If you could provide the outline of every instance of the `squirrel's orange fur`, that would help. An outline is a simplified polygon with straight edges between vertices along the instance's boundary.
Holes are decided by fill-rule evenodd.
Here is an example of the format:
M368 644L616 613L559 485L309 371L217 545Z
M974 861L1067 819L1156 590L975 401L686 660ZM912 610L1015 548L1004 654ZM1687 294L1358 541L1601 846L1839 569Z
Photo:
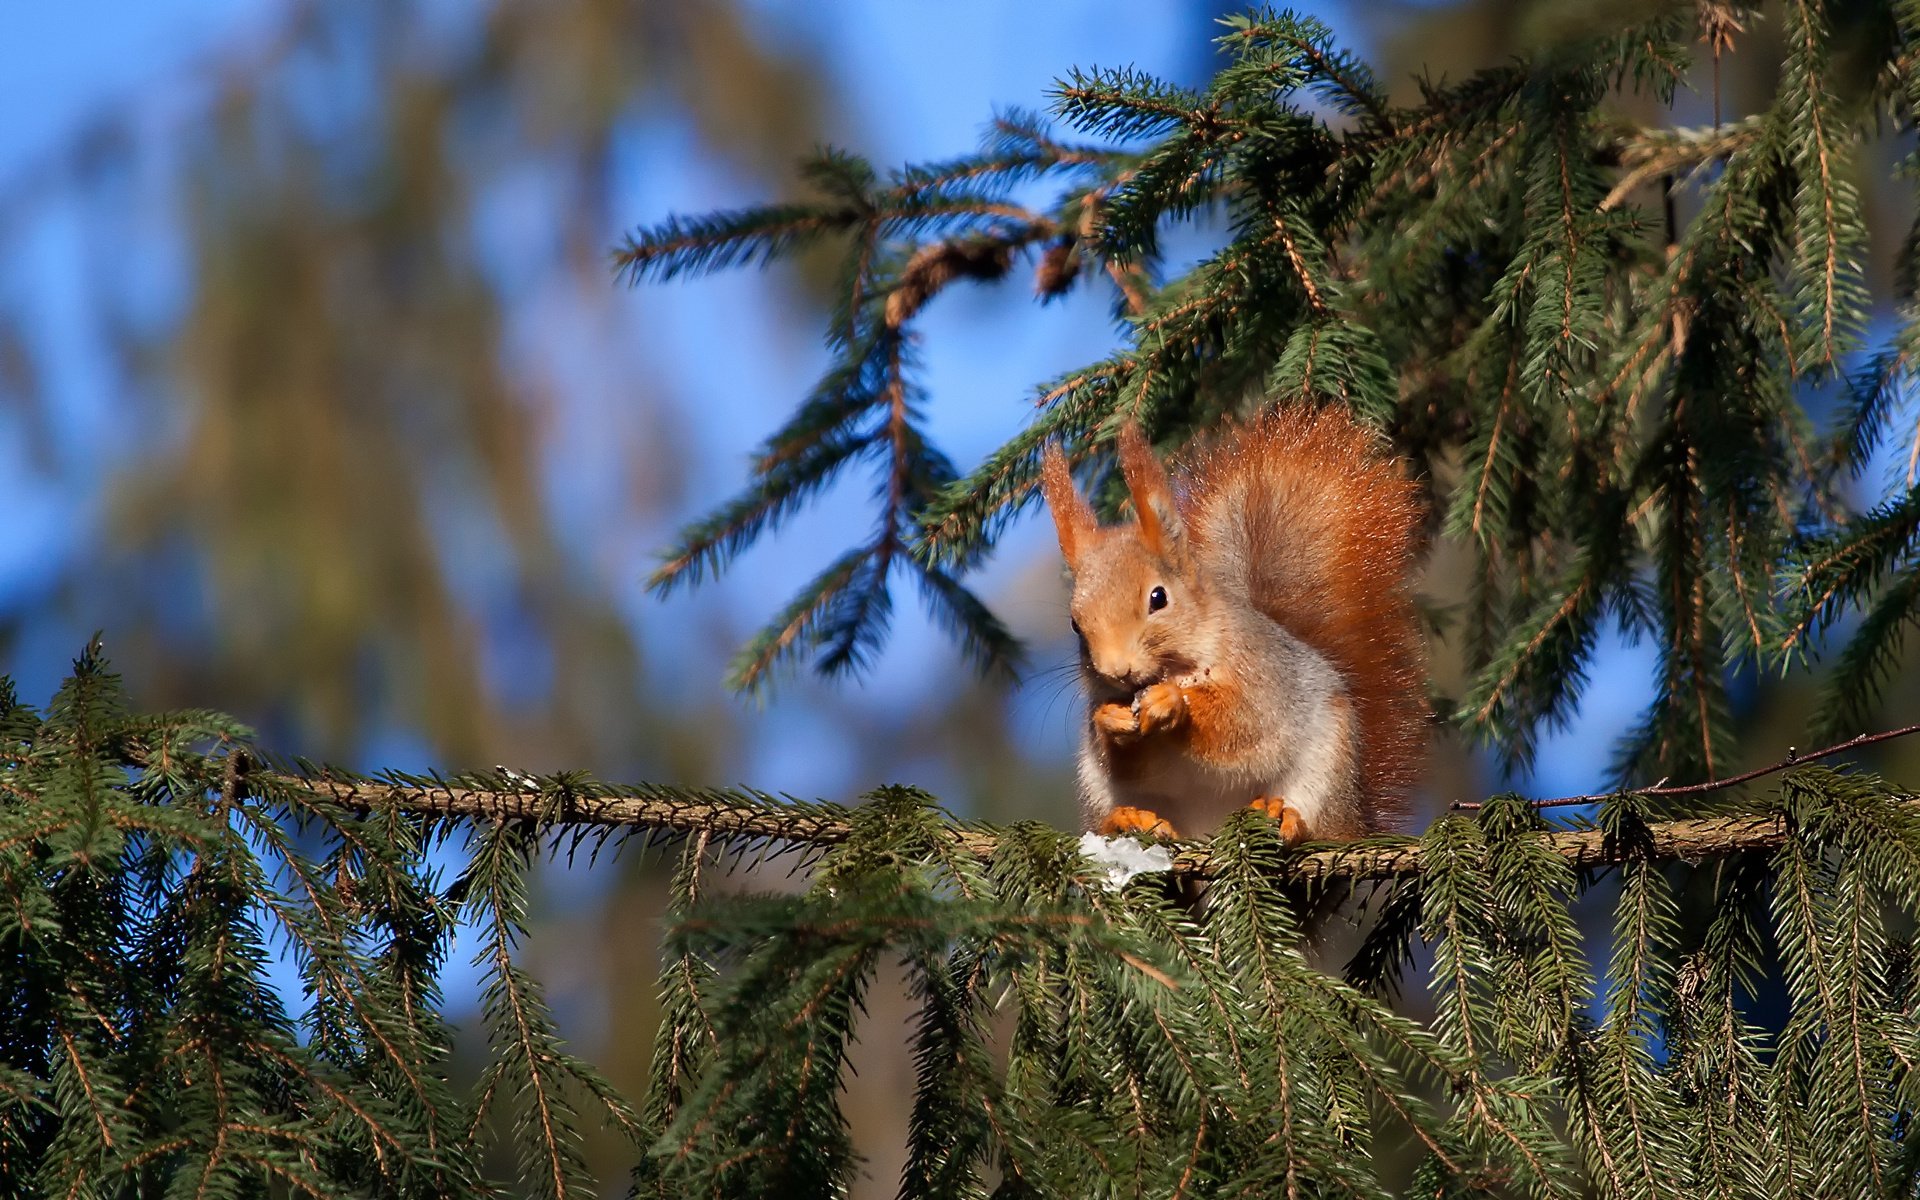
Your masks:
M1234 428L1186 465L1188 527L1197 542L1222 523L1243 522L1254 545L1253 601L1260 611L1333 661L1347 685L1361 729L1363 785L1376 828L1403 814L1408 795L1418 785L1427 737L1425 648L1421 622L1409 590L1423 510L1419 489L1396 460L1379 452L1378 438L1335 408L1273 407L1255 421Z
M1280 819L1289 837L1348 838L1392 823L1417 781L1425 738L1423 637L1409 586L1421 513L1417 488L1371 434L1340 410L1290 407L1230 427L1170 478L1131 425L1121 434L1120 463L1134 502L1135 520L1103 529L1078 494L1057 448L1044 461L1043 484L1074 582L1073 609L1089 706L1079 767L1089 824L1097 828L1153 828L1162 815L1182 834L1208 834L1232 808L1252 804Z

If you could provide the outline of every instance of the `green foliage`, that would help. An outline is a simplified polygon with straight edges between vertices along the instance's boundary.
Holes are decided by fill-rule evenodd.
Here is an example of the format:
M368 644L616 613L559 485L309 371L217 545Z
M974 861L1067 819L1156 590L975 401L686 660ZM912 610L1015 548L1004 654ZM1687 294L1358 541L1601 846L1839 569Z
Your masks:
M528 832L498 826L479 833L469 869L448 889L438 886L425 852L456 829L431 817L344 810L274 774L253 775L241 728L213 713L132 716L96 649L89 649L44 716L0 695L0 1051L0 1196L179 1196L452 1197L493 1195L479 1168L492 1107L511 1109L506 1126L527 1184L550 1196L581 1195L574 1097L583 1093L624 1127L636 1122L591 1069L562 1053L536 985L509 957L523 912ZM489 1065L471 1094L449 1082L450 1029L441 1017L440 973L461 905L483 932ZM297 971L300 1007L268 980L275 956Z
M954 823L912 788L881 788L856 809L654 784L618 789L576 778L360 779L331 770L275 768L216 714L131 715L95 650L42 715L0 696L0 1133L0 1195L446 1196L595 1194L582 1144L589 1122L611 1124L632 1146L635 1195L844 1195L862 1168L840 1092L869 993L897 968L912 999L913 1092L901 1196L1304 1195L1904 1196L1920 1184L1910 1129L1920 1102L1910 1064L1920 1060L1920 803L1871 777L1802 767L1686 863L1665 859L1652 801L1625 794L1601 806L1591 833L1612 870L1577 869L1539 810L1513 796L1438 822L1423 836L1351 844L1313 885L1264 815L1240 813L1206 847L1205 880L1150 873L1115 890L1065 833L1032 824L993 829ZM561 825L616 794L695 834L680 856L649 1094L634 1107L567 1049L518 955L531 860L563 843ZM487 1057L471 1084L455 1082L438 978L459 921L476 934ZM798 895L708 894L703 874L767 838L815 847ZM533 815L474 824L435 803L459 795L530 800ZM463 841L463 868L444 886L427 864L429 847ZM1368 856L1412 850L1419 864L1363 886ZM1350 957L1335 913L1358 913L1371 925ZM297 972L300 1003L268 981L276 954Z
M1725 776L1732 756L1729 673L1801 665L1832 626L1847 626L1823 713L1840 730L1867 720L1920 604L1920 491L1852 511L1853 484L1904 406L1915 330L1907 307L1885 347L1857 366L1869 318L1859 143L1885 115L1910 128L1919 91L1912 5L1870 15L1891 37L1841 42L1826 5L1787 5L1777 95L1764 112L1703 131L1634 124L1618 114L1622 96L1670 105L1701 40L1716 54L1757 15L1733 5L1663 8L1618 34L1562 43L1399 104L1312 19L1265 11L1223 22L1221 66L1205 88L1184 88L1129 68L1073 71L1057 87L1054 116L1098 145L1066 148L1030 116L1003 119L962 178L975 208L930 214L915 190L952 182L951 169L905 169L884 189L844 155L826 161L859 184L817 204L731 213L703 239L679 222L636 235L622 259L639 276L776 258L791 227L845 237L847 298L827 383L767 446L744 497L692 531L654 578L663 589L717 570L857 455L857 443L819 440L857 422L881 467L918 410L885 399L912 394L910 360L875 357L948 282L997 280L1030 255L1040 296L1109 284L1124 345L1042 387L1032 424L971 471L911 498L890 487L883 525L925 570L978 565L1035 492L1039 452L1050 439L1097 477L1125 419L1174 448L1263 403L1339 403L1375 423L1424 471L1439 537L1469 562L1470 592L1441 628L1468 659L1459 722L1515 765L1577 705L1598 637L1611 622L1659 648L1656 694L1618 756L1621 780ZM1779 847L1689 867L1662 860L1648 797L1616 796L1596 814L1615 869L1603 877L1571 866L1539 811L1509 796L1425 834L1419 875L1367 898L1372 922L1337 982L1302 954L1317 902L1280 886L1286 860L1267 823L1244 817L1215 838L1203 895L1146 881L1110 895L1053 833L1009 830L983 864L955 852L912 796L878 800L801 897L683 906L662 1047L702 1043L702 1060L661 1104L646 1178L661 1194L836 1193L853 1177L840 1118L819 1105L819 1071L840 1061L864 989L887 954L905 961L919 1009L912 1045L919 1074L903 1195L1464 1195L1912 1195L1913 930L1920 809L1878 780L1807 769L1766 803L1787 834ZM889 560L870 547L843 559L745 652L750 687L780 658L814 647L831 668L873 651L883 630ZM1224 241L1182 275L1163 270L1162 236L1194 220L1217 220ZM795 622L841 586L868 597L834 624ZM1430 1018L1410 1021L1383 1002L1421 972ZM1908 236L1898 274L1910 308L1916 238Z
M366 780L302 764L277 768L217 714L132 715L94 647L43 715L0 690L0 1193L27 1196L585 1196L587 1123L605 1121L630 1141L638 1196L844 1196L862 1168L840 1093L868 999L898 968L915 1007L907 1041L915 1069L901 1196L1913 1196L1920 1187L1920 803L1875 777L1803 766L1717 823L1625 793L1563 827L1512 795L1438 821L1422 836L1352 844L1316 873L1251 811L1181 861L1115 889L1059 830L958 824L910 788L881 789L855 809L698 788L491 777ZM1064 143L1027 115L1003 117L980 156L884 174L841 152L813 164L810 202L666 223L622 250L624 268L647 279L763 261L830 239L848 251L828 376L763 450L746 493L685 533L654 580L661 589L708 577L856 464L878 475L879 520L742 653L735 680L750 688L801 651L840 671L875 652L903 574L984 664L1010 662L1012 639L960 580L1031 497L1039 448L1056 437L1091 474L1126 417L1178 446L1263 397L1348 404L1428 468L1437 525L1472 562L1473 590L1449 629L1475 668L1460 719L1518 762L1575 701L1598 631L1611 619L1659 645L1659 693L1622 755L1621 775L1722 773L1731 664L1795 662L1828 627L1859 617L1835 666L1836 722L1859 720L1919 605L1920 492L1849 515L1843 487L1889 428L1910 368L1911 325L1849 380L1842 371L1868 325L1854 141L1880 107L1906 121L1919 90L1910 5L1889 12L1875 72L1840 71L1828 12L1792 4L1779 98L1764 114L1708 132L1629 128L1607 106L1622 87L1668 100L1691 51L1689 23L1666 11L1616 37L1564 45L1397 105L1314 21L1265 13L1228 22L1219 74L1193 91L1125 70L1076 73L1059 87L1058 116L1102 145ZM526 929L528 866L561 840L651 823L693 833L680 858L648 1094L631 1105L567 1047L516 951ZM1044 295L1107 280L1129 337L1123 350L1048 386L1033 425L966 475L926 440L910 351L917 314L955 280L996 281L1036 250ZM458 1080L439 982L457 925L475 932L486 1056L470 1085ZM769 845L811 846L804 886L790 895L711 895L714 864ZM1170 224L1219 213L1231 236L1183 277L1162 280L1160 238ZM1684 225L1631 205L1633 186L1702 166ZM1831 432L1812 417L1816 384L1852 388ZM298 1000L268 982L277 955L298 975ZM444 885L428 853L439 847L464 863ZM1713 29L1739 26L1736 9L1702 7ZM1031 209L1021 191L1052 183L1056 203Z
M912 1031L918 1075L902 1196L1309 1195L1910 1196L1917 1017L1911 970L1920 880L1920 807L1877 780L1812 767L1792 774L1760 810L1784 822L1782 844L1694 866L1660 862L1645 799L1620 796L1597 819L1620 865L1609 874L1575 871L1535 809L1512 797L1437 823L1419 842L1425 873L1370 901L1384 908L1413 891L1428 968L1429 1021L1414 1021L1373 996L1395 963L1359 955L1349 983L1322 972L1302 945L1314 899L1282 886L1288 861L1272 822L1244 813L1212 841L1212 875L1198 901L1150 875L1112 893L1062 833L1035 828L1008 829L984 862L956 850L959 833L912 791L878 793L855 815L853 836L822 858L804 895L685 903L671 939L682 966L666 982L678 1018L662 1027L662 1048L701 1044L701 1062L658 1111L644 1190L657 1195L839 1195L856 1174L832 1086L873 974L890 958L905 962L918 1008ZM1579 921L1611 908L1610 955L1589 952ZM1692 930L1676 915L1679 892L1699 893L1711 918Z
M619 259L635 280L779 258L804 235L844 247L845 302L828 339L840 358L788 426L771 436L743 496L691 529L654 578L661 589L710 575L857 460L880 466L885 501L879 534L824 573L744 652L733 681L758 687L778 660L811 651L828 670L859 664L879 645L893 572L926 571L947 599L1035 494L1040 448L1055 438L1089 471L1107 470L1114 431L1131 417L1171 449L1262 403L1339 402L1385 430L1427 479L1439 534L1468 560L1471 592L1442 625L1472 672L1453 710L1464 728L1519 765L1576 704L1598 636L1610 622L1660 648L1656 695L1619 755L1621 780L1722 774L1734 754L1725 680L1731 670L1801 663L1820 629L1865 608L1833 663L1834 727L1864 722L1917 615L1920 531L1894 514L1850 514L1851 481L1904 408L1914 330L1910 306L1871 363L1854 368L1876 298L1867 292L1860 142L1888 119L1910 128L1920 85L1910 48L1920 36L1910 4L1844 16L1814 1L1785 7L1777 96L1755 116L1695 131L1631 123L1619 111L1670 103L1696 56L1761 18L1733 5L1661 6L1639 25L1566 43L1394 104L1369 70L1310 17L1264 11L1223 21L1220 67L1206 88L1183 88L1130 68L1072 71L1055 90L1055 117L1096 144L1065 144L1027 114L1001 118L978 157L879 176L840 151L812 168L823 199L674 222L634 235ZM1124 344L1113 355L1042 386L1030 427L957 478L919 435L910 362L889 348L940 288L959 279L998 280L1029 256L1042 299L1101 281L1111 288ZM947 602L943 614L979 662L1007 663L1015 647L983 604ZM1181 275L1163 269L1162 234L1199 217L1226 231L1219 247ZM963 249L976 269L917 270ZM1907 239L1896 271L1909 295L1916 241ZM1833 390L1851 390L1830 430L1821 429Z

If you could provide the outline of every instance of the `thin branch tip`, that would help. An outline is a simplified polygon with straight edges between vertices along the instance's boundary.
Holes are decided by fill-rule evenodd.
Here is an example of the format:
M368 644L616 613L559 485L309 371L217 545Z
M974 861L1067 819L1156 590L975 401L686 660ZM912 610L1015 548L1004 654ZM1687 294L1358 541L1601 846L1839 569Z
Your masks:
M1624 788L1609 792L1530 800L1529 805L1536 809L1576 806L1601 803L1620 795L1651 797L1668 797L1702 795L1730 789L1783 771L1876 744L1906 737L1920 732L1920 723L1856 736L1844 741L1804 755L1789 747L1784 758L1768 765L1735 775L1692 784L1668 786L1665 777L1650 787L1641 789ZM1448 805L1451 811L1463 812L1478 811L1484 802L1453 801Z

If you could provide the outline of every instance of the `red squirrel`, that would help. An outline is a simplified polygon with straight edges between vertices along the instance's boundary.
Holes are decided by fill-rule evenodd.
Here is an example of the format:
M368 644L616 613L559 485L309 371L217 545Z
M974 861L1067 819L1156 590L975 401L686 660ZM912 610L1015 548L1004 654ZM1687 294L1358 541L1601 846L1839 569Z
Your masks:
M1130 522L1103 528L1074 484L1059 446L1046 450L1041 481L1072 580L1071 608L1087 705L1078 769L1086 826L1101 834L1145 830L1171 836L1209 836L1233 810L1251 805L1280 821L1284 840L1345 840L1388 826L1401 815L1419 774L1426 738L1424 639L1410 584L1423 505L1401 465L1341 409L1279 407L1229 428L1171 478L1134 424L1121 430L1118 455L1135 514Z

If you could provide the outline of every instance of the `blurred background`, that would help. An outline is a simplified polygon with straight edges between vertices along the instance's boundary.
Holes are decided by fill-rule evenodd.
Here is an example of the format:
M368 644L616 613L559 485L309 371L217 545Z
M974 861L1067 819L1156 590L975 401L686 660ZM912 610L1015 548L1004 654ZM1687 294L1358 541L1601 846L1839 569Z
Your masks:
M250 722L268 748L359 768L585 770L606 778L727 783L843 800L884 782L918 783L967 816L1071 823L1071 652L1052 530L1036 519L1017 529L979 581L981 593L1033 650L1029 675L1014 686L979 684L905 598L876 669L849 685L789 677L761 704L731 697L720 684L726 656L868 520L865 487L843 486L741 561L720 583L658 601L641 584L671 532L737 489L751 452L822 369L826 276L802 266L631 291L615 286L608 253L624 231L665 217L779 198L801 154L833 142L887 165L967 152L997 107L1039 107L1067 67L1126 64L1195 84L1211 73L1214 4L1189 0L949 4L779 0L150 0L0 7L0 536L0 664L31 702L46 699L96 628L141 707L212 706ZM633 859L545 871L529 958L581 1052L637 1097L650 1045L661 863ZM1090 288L1041 310L1019 270L1003 284L945 295L922 321L933 433L964 469L1023 425L1034 383L1101 354L1118 339L1107 300ZM1455 76L1562 34L1563 5L1311 5L1406 98L1416 72ZM1514 785L1541 795L1602 784L1610 745L1649 697L1651 649L1605 645L1579 717ZM852 1107L877 1192L891 1193L909 1064L886 1043L905 1010L877 998ZM1752 754L1775 759L1806 715L1801 688L1748 689ZM1736 117L1772 93L1765 27L1729 66L1722 111ZM1477 796L1501 782L1457 746L1443 753L1435 799ZM1879 185L1866 190L1885 261L1909 200ZM473 1013L459 948L447 988L456 1021ZM1711 121L1705 90L1681 100L1679 123ZM1863 480L1864 500L1901 472L1902 460ZM1920 707L1910 678L1889 704Z

